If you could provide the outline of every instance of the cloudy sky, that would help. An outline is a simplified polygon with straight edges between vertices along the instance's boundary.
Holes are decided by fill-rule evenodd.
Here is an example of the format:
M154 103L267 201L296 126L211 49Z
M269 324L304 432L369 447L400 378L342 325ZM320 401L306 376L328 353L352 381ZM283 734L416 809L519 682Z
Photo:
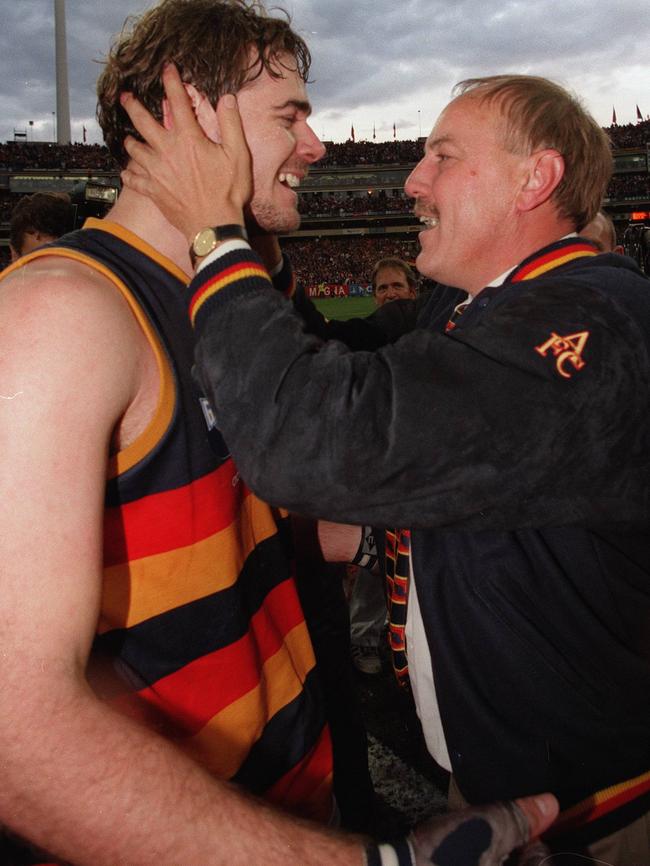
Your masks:
M650 5L644 0L355 0L269 0L267 6L284 6L291 14L296 28L307 40L314 56L310 94L315 110L313 124L316 132L326 140L345 141L353 123L357 139L372 139L374 126L377 141L392 139L394 123L399 139L428 134L435 116L448 100L452 85L461 78L507 71L539 74L554 78L578 93L602 125L610 125L614 105L619 124L634 121L637 103L645 117L650 111ZM26 131L30 140L52 140L55 108L53 0L0 0L0 141L12 140L15 130ZM155 0L67 0L67 28L72 138L80 142L84 125L89 143L102 140L94 118L94 85L102 56L113 36L119 32L126 16L152 6Z

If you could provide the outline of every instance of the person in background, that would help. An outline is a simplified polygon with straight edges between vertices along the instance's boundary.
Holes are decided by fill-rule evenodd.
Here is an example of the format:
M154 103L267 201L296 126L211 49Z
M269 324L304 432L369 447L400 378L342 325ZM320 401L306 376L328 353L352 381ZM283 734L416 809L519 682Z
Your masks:
M11 257L12 262L45 244L53 241L72 230L73 226L73 211L70 198L67 194L39 192L23 197L13 209L10 220L10 232L9 236Z
M622 245L618 244L615 226L611 217L605 212L601 210L595 216L580 232L580 236L593 242L601 252L611 252L624 254L624 249Z

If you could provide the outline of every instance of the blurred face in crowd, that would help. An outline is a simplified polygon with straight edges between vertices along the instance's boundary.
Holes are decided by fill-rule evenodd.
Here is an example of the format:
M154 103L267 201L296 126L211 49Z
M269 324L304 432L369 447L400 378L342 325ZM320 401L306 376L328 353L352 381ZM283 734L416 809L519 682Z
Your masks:
M424 225L419 237L421 249L415 263L419 272L440 282L477 293L509 265L508 252L516 235L517 221L515 202L522 174L523 158L506 151L503 145L503 123L499 106L467 95L452 101L439 117L426 143L424 156L409 176L405 185L405 194L416 199L415 212Z
M598 213L580 232L581 236L595 243L598 248L601 252L611 252L624 253L623 247L616 243L616 233L613 225L604 214Z
M379 269L375 277L374 288L374 296L377 306L381 306L387 302L399 299L416 298L415 290L409 284L406 276L403 270L399 268L387 266Z
M276 66L281 77L274 77L266 70L239 91L237 97L243 127L252 158L253 180L253 195L249 209L262 229L273 232L295 230L299 225L297 189L306 176L310 165L322 158L325 152L324 147L308 123L311 107L306 94L305 84L297 71L293 59L286 55L278 59L288 67ZM215 130L206 128L207 134L218 140Z

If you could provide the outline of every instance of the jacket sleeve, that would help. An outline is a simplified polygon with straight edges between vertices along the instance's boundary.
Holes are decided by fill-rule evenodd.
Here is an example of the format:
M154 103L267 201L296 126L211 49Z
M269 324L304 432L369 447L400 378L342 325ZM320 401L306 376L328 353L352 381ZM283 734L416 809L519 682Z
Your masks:
M324 342L308 332L290 305L271 290L265 270L253 254L236 250L204 268L190 285L190 314L196 331L198 379L213 401L220 427L246 481L259 496L297 512L344 522L382 526L500 528L632 520L632 515L648 517L647 361L634 325L596 292L585 301L584 287L547 285L542 302L532 287L519 288L515 304L505 291L475 325L446 334L420 328L376 352L351 352L338 341ZM559 366L552 337L589 332L583 367ZM620 471L622 454L629 471Z
M345 320L327 320L320 312L310 298L306 296L302 286L299 283L293 296L294 307L304 321L308 331L323 340L338 340L354 351L373 351L395 341L415 328L416 320L416 309L415 302L407 299L394 301L379 308L366 317L356 317Z

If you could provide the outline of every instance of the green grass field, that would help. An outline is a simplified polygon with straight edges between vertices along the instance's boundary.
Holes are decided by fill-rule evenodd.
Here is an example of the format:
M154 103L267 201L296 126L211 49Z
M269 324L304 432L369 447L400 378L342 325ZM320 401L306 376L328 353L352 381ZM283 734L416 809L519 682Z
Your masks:
M355 317L364 317L375 311L376 307L373 297L351 297L347 298L328 298L314 299L315 305L319 311L329 319L344 320Z

